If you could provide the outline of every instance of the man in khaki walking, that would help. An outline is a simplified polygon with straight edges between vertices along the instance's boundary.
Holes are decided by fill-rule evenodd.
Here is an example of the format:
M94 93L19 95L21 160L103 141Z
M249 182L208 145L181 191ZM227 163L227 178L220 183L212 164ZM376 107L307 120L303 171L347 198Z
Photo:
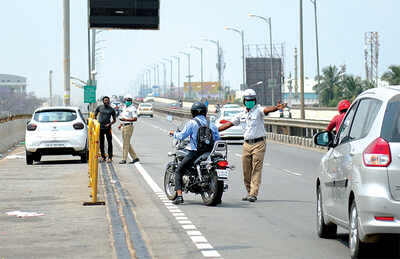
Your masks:
M130 142L133 132L134 124L137 120L137 116L136 109L132 104L132 95L126 95L124 99L125 99L125 107L121 113L119 117L121 122L118 127L120 130L122 126L123 146L123 159L118 163L123 164L127 164L127 159L128 153L130 154L132 159L132 163L138 162L139 160Z
M265 138L266 134L264 124L264 118L268 113L277 111L285 108L288 104L281 104L278 102L277 106L261 107L260 105L256 105L256 92L252 89L248 89L244 91L243 99L243 103L246 107L246 111L237 115L232 122L228 122L220 126L217 130L222 131L234 126L241 124L244 129L244 140L242 156L242 164L244 180L244 184L248 194L241 200L255 202L257 198L261 181L261 175L266 147Z

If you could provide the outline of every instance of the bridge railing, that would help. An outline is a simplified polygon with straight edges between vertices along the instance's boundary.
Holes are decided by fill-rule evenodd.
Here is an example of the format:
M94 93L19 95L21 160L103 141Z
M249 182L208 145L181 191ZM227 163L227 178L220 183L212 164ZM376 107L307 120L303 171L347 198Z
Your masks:
M312 138L315 133L325 130L329 123L329 121L312 120L290 119L285 118L265 117L264 123L267 134L267 138L275 141L299 145L312 148L321 148L314 144ZM188 119L192 117L190 111L182 109L178 109L162 108L153 107L153 111L177 117L184 118Z

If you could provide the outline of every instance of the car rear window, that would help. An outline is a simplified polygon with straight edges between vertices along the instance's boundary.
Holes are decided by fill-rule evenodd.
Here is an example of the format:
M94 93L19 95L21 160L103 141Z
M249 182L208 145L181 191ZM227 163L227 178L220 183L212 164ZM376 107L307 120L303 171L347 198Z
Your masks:
M240 110L234 110L230 111L224 111L224 115L222 116L227 117L232 117L241 112Z
M39 111L34 114L34 120L40 122L67 122L75 120L77 118L77 114L75 111L67 110L42 110L44 111Z
M381 134L382 138L383 138L390 142L400 142L400 95L397 95L390 100L387 105L382 126Z

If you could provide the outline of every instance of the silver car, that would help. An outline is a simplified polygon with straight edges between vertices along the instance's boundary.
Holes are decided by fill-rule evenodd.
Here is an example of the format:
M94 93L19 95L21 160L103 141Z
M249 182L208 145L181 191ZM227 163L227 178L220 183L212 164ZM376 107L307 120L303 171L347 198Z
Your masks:
M367 244L376 241L385 234L400 234L400 89L396 87L389 87L385 88L376 88L365 91L356 98L344 118L337 135L329 132L320 132L314 136L314 141L317 145L329 147L329 151L322 157L319 174L316 180L317 208L317 229L319 237L335 237L338 225L349 230L349 245L351 258L359 258L363 253Z

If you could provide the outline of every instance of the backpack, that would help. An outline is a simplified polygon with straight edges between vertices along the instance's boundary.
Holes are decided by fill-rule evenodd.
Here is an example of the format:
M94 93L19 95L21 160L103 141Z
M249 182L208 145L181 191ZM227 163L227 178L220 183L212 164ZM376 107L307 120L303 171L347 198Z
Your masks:
M209 152L213 149L214 143L214 139L212 131L209 126L209 122L207 119L207 125L205 126L201 125L200 121L198 119L194 118L199 127L197 134L197 150L200 152Z

